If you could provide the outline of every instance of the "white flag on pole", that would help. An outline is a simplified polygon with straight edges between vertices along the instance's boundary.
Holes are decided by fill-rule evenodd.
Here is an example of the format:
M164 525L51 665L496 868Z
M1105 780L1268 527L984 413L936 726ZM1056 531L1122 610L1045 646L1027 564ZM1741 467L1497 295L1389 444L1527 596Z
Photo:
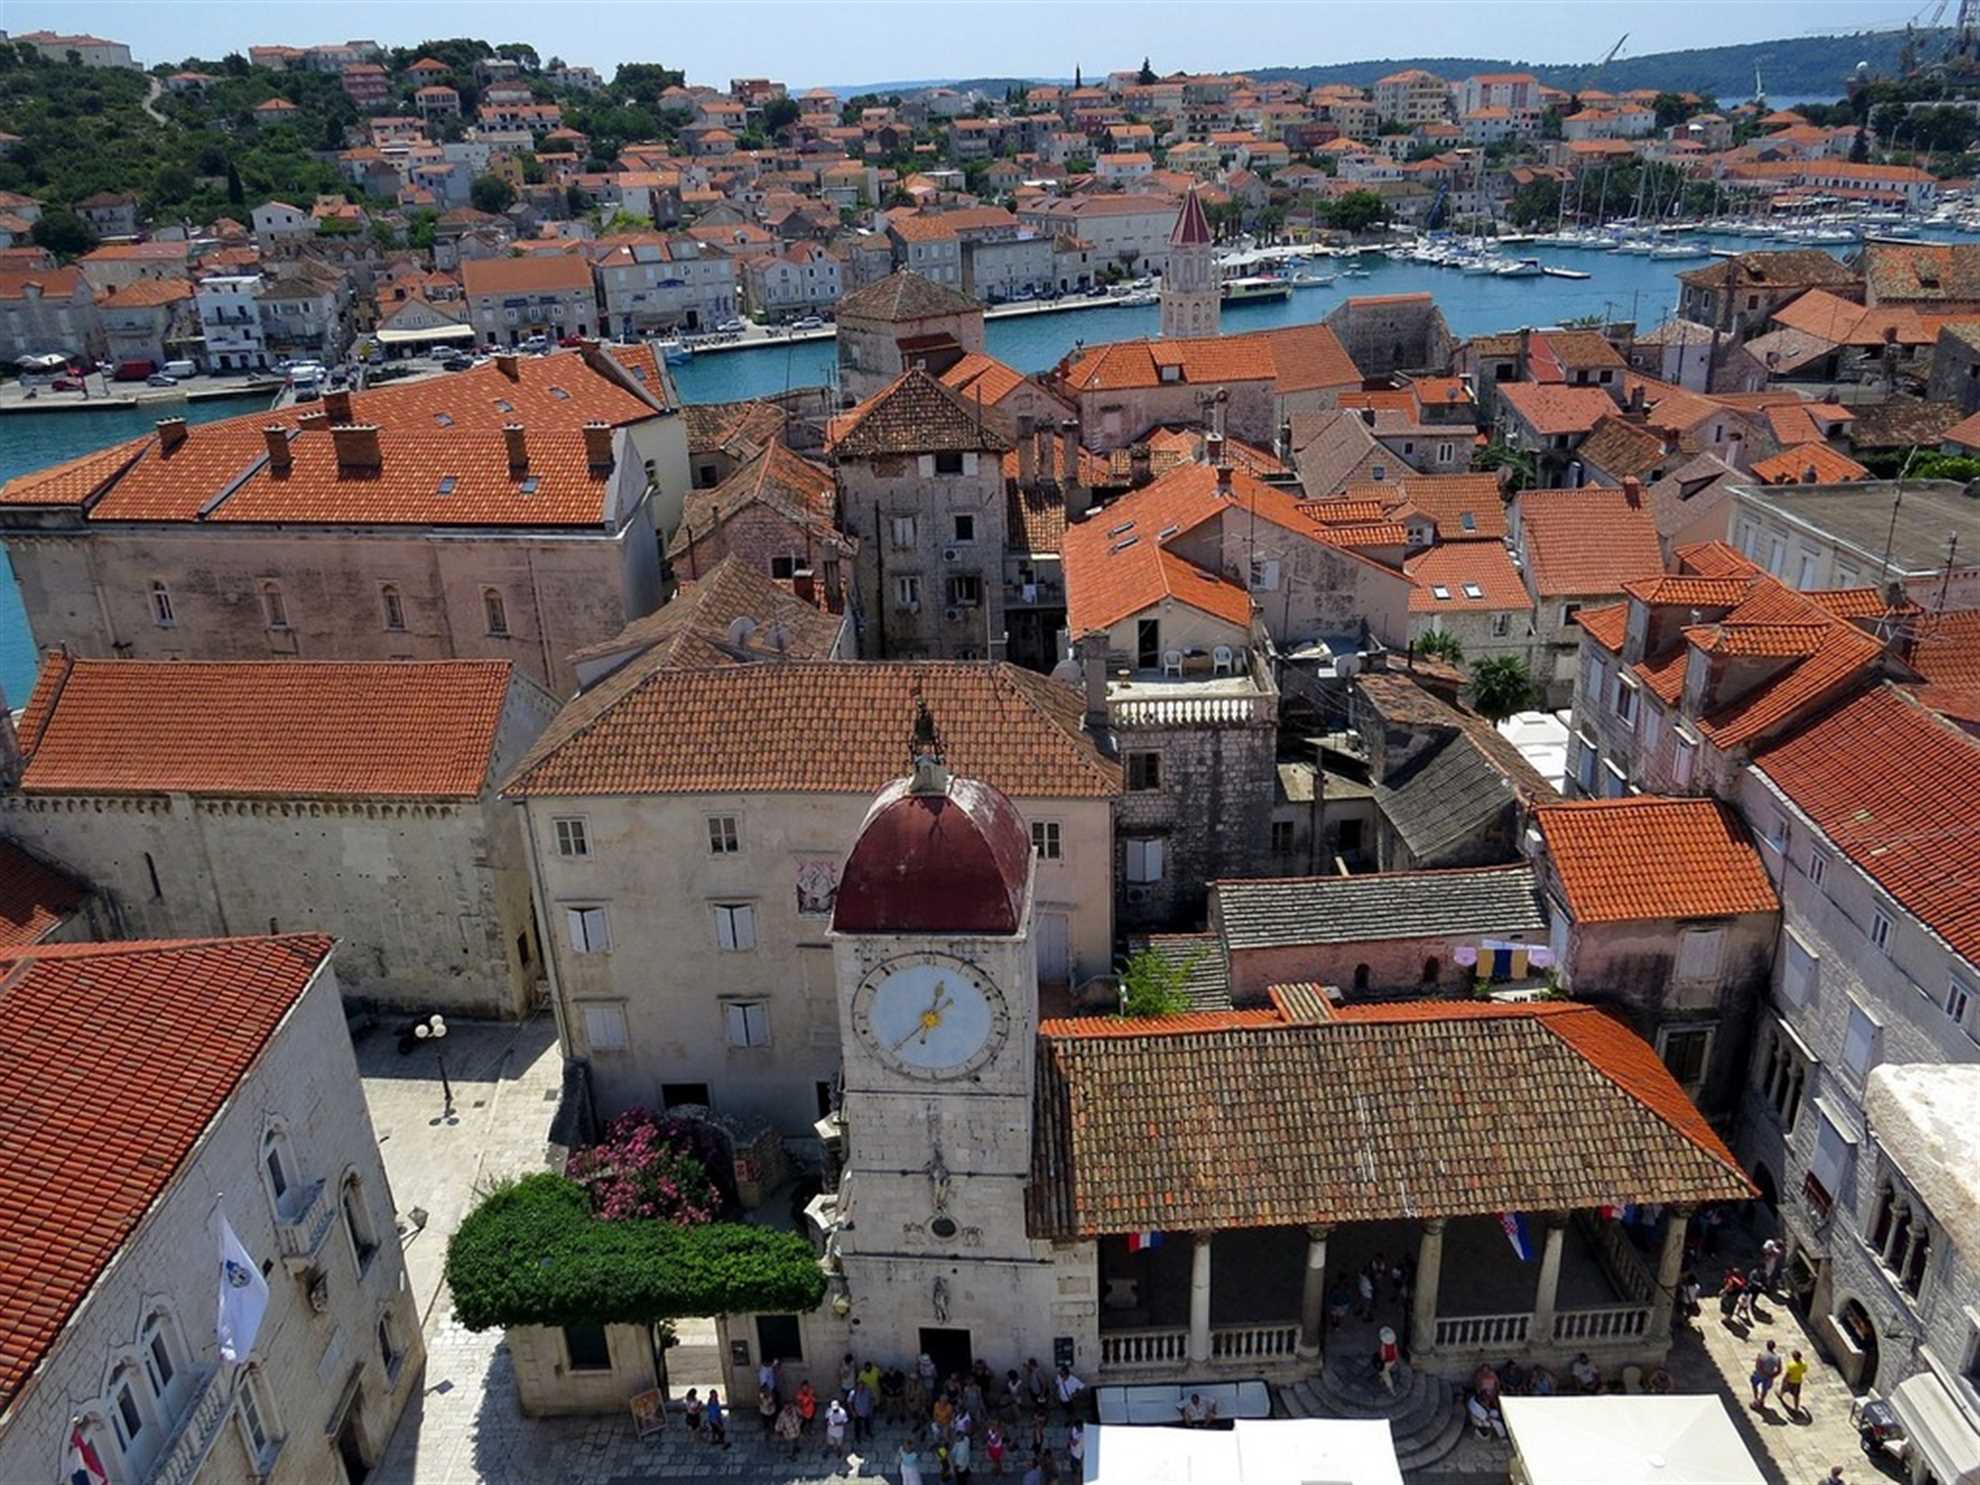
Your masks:
M222 1212L219 1218L219 1277L216 1330L219 1350L226 1361L239 1364L248 1358L269 1301L269 1286Z

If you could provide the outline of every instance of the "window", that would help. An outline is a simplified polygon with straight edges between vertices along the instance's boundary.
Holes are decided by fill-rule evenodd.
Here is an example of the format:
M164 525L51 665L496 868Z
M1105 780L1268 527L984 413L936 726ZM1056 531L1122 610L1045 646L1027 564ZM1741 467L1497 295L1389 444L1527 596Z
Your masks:
M798 1317L794 1315L758 1315L756 1319L759 1361L765 1363L783 1360L802 1361L801 1329Z
M1061 825L1059 821L1035 821L1031 825L1032 842L1036 855L1043 860L1059 860L1062 856Z
M487 634L492 637L507 637L510 633L504 600L497 590L490 588L483 590L484 614Z
M249 1366L242 1374L238 1392L241 1424L252 1457L258 1461L262 1459L269 1447L271 1440L266 1411L261 1394L261 1386L258 1367Z
M586 859L590 857L587 822L581 817L558 817L553 820L557 854L562 858L573 859Z
M959 475L964 473L964 454L959 451L940 451L933 455L933 472L937 475Z
M1494 638L1508 637L1510 631L1511 614L1501 611L1493 614L1491 620L1491 633Z
M1165 841L1160 838L1130 838L1125 841L1126 863L1126 879L1129 883L1140 884L1159 882L1163 875Z
M1250 586L1253 591L1275 591L1279 585L1280 563L1276 560L1254 559L1249 563L1250 575Z
M1634 728L1639 702L1638 687L1619 673L1613 703L1614 713L1623 725Z
M1603 761L1600 773L1600 791L1602 797L1613 799L1627 797L1629 790L1626 774L1612 758Z
M1796 588L1805 591L1817 586L1820 558L1817 554L1800 553Z
M1686 929L1680 936L1676 967L1677 978L1690 981L1717 979L1721 965L1725 934L1722 927Z
M143 1357L145 1369L153 1391L160 1399L169 1398L179 1372L168 1318L161 1313L152 1315L146 1324L143 1337Z
M130 1455L137 1451L148 1421L146 1400L141 1390L142 1382L136 1367L127 1365L113 1375L110 1393L118 1439L124 1453Z
M1775 811L1769 823L1766 839L1769 846L1775 851L1785 855L1788 848L1790 833L1789 822L1784 814Z
M1811 847L1808 864L1808 876L1811 883L1818 886L1824 883L1829 859L1828 853L1822 849Z
M920 577L911 575L895 578L896 598L898 605L904 608L918 608L921 596Z
M1813 1184L1818 1215L1825 1218L1837 1197L1841 1194L1853 1166L1855 1142L1818 1098L1815 1104L1821 1117L1817 1128L1815 1149L1809 1172L1809 1179Z
M163 582L152 582L150 589L150 600L152 616L155 624L163 628L173 627L175 623L175 616L170 592Z
M1294 848L1295 836L1294 821L1272 821L1271 826L1271 848L1276 854L1285 855L1291 853Z
M979 607L982 600L982 580L977 574L957 574L948 579L949 604L961 607Z
M1695 1094L1705 1080L1715 1028L1709 1026L1665 1027L1658 1036L1658 1053L1673 1077L1688 1093Z
M917 523L914 515L893 516L890 521L891 531L891 545L897 549L913 549L917 544Z
M1807 1005L1816 987L1819 974L1819 956L1809 949L1790 928L1783 933L1785 950L1782 962L1782 991L1784 999L1797 1008Z
M563 1330L570 1371L575 1372L611 1371L612 1366L606 1329L599 1325L566 1325Z
M1676 732L1676 744L1673 763L1673 775L1675 784L1680 788L1688 787L1691 783L1695 772L1698 742L1681 727Z
M718 856L735 855L740 853L738 818L729 814L707 817L707 826L710 854Z
M1767 1036L1763 1056L1758 1066L1759 1073L1757 1085L1763 1099L1787 1131L1792 1132L1797 1120L1806 1086L1807 1077L1813 1061L1797 1038L1784 1022L1776 1021Z
M1386 480L1386 466L1378 463L1370 466L1370 477L1372 481L1379 482Z
M380 1247L369 1213L364 1204L361 1185L357 1176L353 1174L345 1178L340 1195L340 1205L347 1236L351 1245L358 1273L362 1275L367 1272Z
M402 632L406 628L401 593L396 586L388 584L381 588L381 600L384 628L392 632Z
M276 630L286 630L290 625L284 596L280 585L272 581L265 581L260 586L259 591L266 627Z
M724 951L741 952L755 949L757 941L754 904L741 903L737 904L714 904L712 910L718 948Z
M616 1003L586 1003L581 1003L585 1042L592 1052L625 1050L629 1040L624 1006Z
M1947 1015L1964 1030L1967 1025L1967 1017L1973 1001L1973 990L1956 976L1949 980L1944 1004Z
M571 907L566 908L567 931L571 949L574 953L589 954L609 952L611 946L606 907L601 906Z
M1866 1075L1875 1061L1879 1027L1877 1022L1859 1006L1852 1005L1847 1027L1843 1056L1844 1064L1853 1075L1860 1079Z
M1158 790L1161 786L1161 754L1151 751L1134 751L1127 755L1127 789L1131 792L1146 792Z
M298 1177L285 1134L272 1128L263 1137L262 1164L278 1215L285 1217L290 1208L288 1199Z
M1872 910L1869 935L1872 945L1888 955L1892 929L1891 919L1881 911Z
M729 1046L744 1048L762 1047L769 1045L768 1008L764 1002L728 1002L723 1005L726 1038Z
M391 1319L389 1314L381 1314L376 1325L376 1338L381 1362L388 1380L396 1380L404 1354L403 1348L398 1346Z
M954 540L958 543L972 543L975 539L975 519L973 514L957 514L954 518Z
M1585 794L1594 795L1598 758L1598 749L1594 740L1585 733L1577 733L1574 737L1574 776L1577 784Z

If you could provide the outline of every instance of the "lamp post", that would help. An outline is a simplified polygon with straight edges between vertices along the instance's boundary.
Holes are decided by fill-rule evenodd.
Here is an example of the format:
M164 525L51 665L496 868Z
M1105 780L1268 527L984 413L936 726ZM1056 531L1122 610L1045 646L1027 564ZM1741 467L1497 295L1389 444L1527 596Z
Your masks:
M440 1044L446 1036L448 1030L443 1015L436 1013L414 1027L415 1035L420 1041L431 1041L435 1046L437 1064L442 1081L444 1102L443 1117L451 1116L452 1110L452 1096L444 1059L444 1052Z

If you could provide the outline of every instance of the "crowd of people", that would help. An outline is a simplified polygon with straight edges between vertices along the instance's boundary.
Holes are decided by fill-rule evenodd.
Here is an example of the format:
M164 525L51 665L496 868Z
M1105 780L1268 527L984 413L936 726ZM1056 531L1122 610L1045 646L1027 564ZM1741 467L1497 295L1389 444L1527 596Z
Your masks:
M766 1439L774 1439L797 1460L809 1447L842 1456L872 1442L877 1422L906 1426L908 1435L897 1450L900 1485L927 1485L931 1481L968 1485L978 1475L1015 1477L1024 1485L1058 1485L1062 1453L1072 1481L1081 1478L1088 1400L1086 1385L1064 1364L1048 1374L1034 1358L1001 1376L979 1358L966 1373L941 1374L930 1356L922 1353L912 1367L883 1367L847 1353L838 1366L835 1388L823 1397L808 1377L788 1388L780 1361L768 1360L758 1368L756 1409ZM715 1389L703 1399L691 1388L684 1401L688 1429L717 1447L729 1448L728 1419ZM1055 1418L1065 1426L1061 1450L1052 1448L1048 1438Z

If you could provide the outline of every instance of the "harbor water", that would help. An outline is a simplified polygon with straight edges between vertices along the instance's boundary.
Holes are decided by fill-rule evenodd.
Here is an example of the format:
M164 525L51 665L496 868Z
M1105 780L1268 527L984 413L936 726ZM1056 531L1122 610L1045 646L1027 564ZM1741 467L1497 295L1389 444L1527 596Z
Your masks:
M1675 312L1677 273L1706 264L1710 259L1674 260L1508 242L1504 253L1591 275L1585 279L1470 274L1404 259L1365 255L1354 272L1351 259L1315 260L1310 272L1337 275L1331 284L1297 289L1285 300L1227 306L1222 317L1226 334L1319 321L1348 297L1426 292L1434 296L1454 334L1465 336L1594 316L1652 326ZM827 339L701 354L673 369L681 396L692 403L767 396L828 381L836 347ZM1152 336L1159 330L1159 308L1139 305L992 318L986 325L986 350L1024 372L1044 371L1078 346ZM136 408L0 415L0 481L74 457L143 432L178 403ZM33 683L36 652L9 569L0 571L0 683L11 706L21 705ZM266 402L260 397L185 404L184 415L194 423L256 410ZM1763 250L1776 245L1748 238L1686 235L1684 242L1741 251Z

